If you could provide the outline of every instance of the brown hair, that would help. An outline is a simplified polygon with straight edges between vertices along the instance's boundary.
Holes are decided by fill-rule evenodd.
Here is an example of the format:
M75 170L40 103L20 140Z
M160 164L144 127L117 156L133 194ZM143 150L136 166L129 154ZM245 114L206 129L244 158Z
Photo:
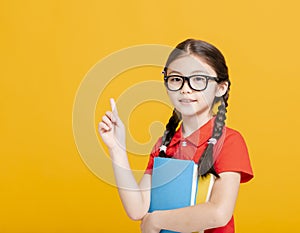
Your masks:
M216 112L216 117L211 138L215 138L217 140L221 137L224 125L225 125L226 115L228 103L227 102L229 97L230 83L227 66L224 57L220 51L214 46L206 42L199 40L191 39L187 39L176 46L176 48L171 52L165 65L164 72L167 73L167 70L170 63L182 56L189 54L193 55L202 59L209 65L213 68L217 75L217 83L228 82L228 88L226 92L223 96L219 97L215 97L213 105L220 102L217 113ZM213 153L214 144L209 143L207 147L201 156L198 162L198 175L205 176L210 173L216 175L214 176L220 177L217 173L214 168ZM177 127L181 119L180 113L174 108L173 114L169 120L163 135L162 140L162 145L167 147L170 143L175 133ZM161 150L159 156L162 157L166 157L166 154L164 150Z

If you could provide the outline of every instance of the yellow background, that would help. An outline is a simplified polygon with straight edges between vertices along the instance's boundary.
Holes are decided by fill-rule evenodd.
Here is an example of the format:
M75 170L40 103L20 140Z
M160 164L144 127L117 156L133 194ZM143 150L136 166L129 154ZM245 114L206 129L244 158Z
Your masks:
M98 61L115 51L137 44L154 43L174 46L183 40L190 37L206 40L216 45L224 54L227 60L233 85L229 102L228 125L239 130L245 138L248 145L256 178L249 183L242 185L235 212L237 232L298 232L300 191L298 174L300 149L298 140L300 128L298 113L299 97L299 55L300 49L299 20L299 0L207 1L138 1L134 1L22 0L7 0L0 3L1 34L0 131L1 138L0 177L0 232L7 233L43 232L47 233L80 232L139 232L139 223L128 219L122 207L115 187L107 184L91 173L82 160L75 145L72 129L72 109L76 91L88 70ZM146 109L141 107L132 114L136 128L146 129L143 121L150 122L156 118L164 122L168 119L169 110L165 108L155 115L145 113ZM109 106L107 94L97 112L102 113ZM148 135L132 130L138 141L147 140ZM146 156L135 160L136 166L144 167L147 161ZM148 80L150 75L139 75L140 80ZM120 92L112 89L110 95L115 96ZM137 120L141 115L145 121ZM160 80L161 75L153 79Z

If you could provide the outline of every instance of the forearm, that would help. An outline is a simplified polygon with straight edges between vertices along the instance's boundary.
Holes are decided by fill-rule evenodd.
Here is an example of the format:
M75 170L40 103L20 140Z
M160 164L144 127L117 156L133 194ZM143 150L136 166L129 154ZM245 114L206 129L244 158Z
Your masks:
M148 204L144 197L147 190L142 190L136 181L134 177L128 161L127 152L123 149L118 147L114 149L110 150L110 155L112 159L113 168L117 186L122 203L127 214L130 218L134 220L138 220L142 218L147 212L149 207L149 202Z
M217 205L208 202L208 203L201 204L194 206L172 210L163 211L159 211L153 214L157 214L156 223L158 228L181 232L193 232L223 226L227 224L231 217L231 215L225 214Z
M240 181L240 174L235 172L225 172L219 174L220 178L215 181L212 192L209 202L188 207L172 210L163 211L159 211L155 212L153 217L154 225L159 229L166 229L181 232L190 232L199 231L212 228L220 227L226 225L231 218L233 213L238 193Z

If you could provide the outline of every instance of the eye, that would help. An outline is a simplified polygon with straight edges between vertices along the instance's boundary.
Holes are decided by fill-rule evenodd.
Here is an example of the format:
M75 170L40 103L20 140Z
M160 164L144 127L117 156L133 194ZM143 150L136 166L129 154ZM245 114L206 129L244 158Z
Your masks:
M169 82L177 83L178 82L182 82L182 78L180 77L175 76L171 76L170 78L169 76Z
M193 76L193 81L196 82L205 82L206 81L205 77L201 76L195 76L194 78Z

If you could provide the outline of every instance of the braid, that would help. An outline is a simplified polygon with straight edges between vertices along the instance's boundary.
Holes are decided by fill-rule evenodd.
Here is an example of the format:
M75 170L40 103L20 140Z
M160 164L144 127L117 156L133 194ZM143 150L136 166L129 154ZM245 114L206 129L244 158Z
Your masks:
M166 126L166 130L164 132L162 139L162 144L160 145L167 147L170 143L175 133L176 129L178 125L181 120L181 117L179 112L175 109L174 108L172 116L170 117L169 121ZM166 154L164 150L160 150L159 157L166 157Z
M226 93L220 97L216 97L212 105L212 110L216 103L220 103L217 111L212 134L211 138L208 142L207 147L201 156L198 162L198 176L205 176L210 173L215 175L216 177L220 177L217 173L214 168L214 159L213 155L215 143L219 140L222 135L225 123L227 110L230 85L228 70L223 54L213 45L203 41L191 39L187 39L176 46L169 56L164 69L164 74L167 74L167 70L170 64L177 59L183 56L191 55L200 58L204 59L204 62L208 64L216 73L217 79L218 77L217 83L227 82L228 84ZM162 139L162 145L160 149L160 156L166 156L166 146L168 146L171 140L174 135L176 128L179 122L179 119L174 110L173 115L170 119Z
M215 170L213 164L214 164L213 153L214 144L209 142L207 147L201 156L199 161L198 164L198 175L204 176L208 175L209 172L219 178L219 176ZM226 117L226 112L227 112L226 108L228 105L227 101L229 96L228 91L227 92L221 99L221 102L218 108L218 110L214 124L213 130L212 137L213 138L217 140L221 137L225 123Z

